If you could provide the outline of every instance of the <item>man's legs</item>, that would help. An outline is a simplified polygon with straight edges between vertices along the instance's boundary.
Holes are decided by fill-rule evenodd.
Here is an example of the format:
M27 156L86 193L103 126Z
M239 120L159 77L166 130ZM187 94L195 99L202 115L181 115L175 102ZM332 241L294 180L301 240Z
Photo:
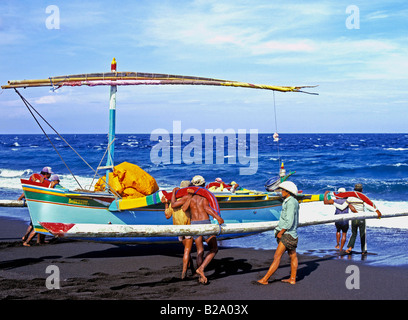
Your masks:
M286 250L286 248L281 241L279 243L274 255L274 259L272 263L269 268L268 272L266 274L262 279L258 280L258 283L266 285L267 283L268 285L268 280L277 269L279 267L280 261L282 256Z
M298 265L298 260L297 256L296 249L294 250L289 250L288 253L290 257L291 261L291 274L289 279L283 280L281 281L286 283L295 284L296 282L296 277Z
M351 223L351 228L352 234L350 238L347 247L348 245L348 249L346 251L347 253L351 253L351 252L354 247L357 235L358 221L360 220L353 220Z
M336 244L335 248L337 249L339 248L340 240L340 231L337 231L336 234Z
M197 265L197 268L200 267L203 262L204 251L203 238L204 237L200 236L195 239L194 240L196 247L197 253L197 257L196 261Z
M190 253L191 253L192 248L193 238L187 238L189 239L184 238L182 242L184 246L183 265L182 274L181 279L184 279L186 275L188 266L190 265L191 270L194 270L193 265L193 264Z
M30 244L29 244L31 240L32 240L37 233L36 232L33 228L32 230L25 241L23 243L24 246L30 246Z
M218 247L216 238L217 237L213 236L206 240L206 241L209 247L209 251L201 265L197 268L196 272L200 275L200 282L203 283L207 283L207 279L204 274L204 270L214 257L218 251Z
M366 233L366 221L364 220L359 220L359 230L360 234L361 250L364 255L367 251Z
M343 230L342 234L340 248L339 247L340 251L342 251L346 241L347 232L344 232Z

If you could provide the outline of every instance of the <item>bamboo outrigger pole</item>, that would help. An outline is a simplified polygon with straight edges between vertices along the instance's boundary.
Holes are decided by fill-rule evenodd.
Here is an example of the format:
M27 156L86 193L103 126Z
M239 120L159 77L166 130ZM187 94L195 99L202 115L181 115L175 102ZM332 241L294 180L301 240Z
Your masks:
M222 234L248 234L259 233L275 229L280 221L264 221L266 222L235 223L196 225L138 225L98 224L64 224L40 222L41 225L54 235L67 238L108 237L142 237L173 236L219 235ZM377 218L377 213L358 213L354 214L339 215L313 220L299 222L299 227L303 227L312 225L323 224L346 220L365 219L372 219ZM381 216L387 218L402 216L408 216L408 212L401 212L397 213L386 213Z
M9 80L7 84L0 87L4 89L36 87L50 86L57 89L63 86L97 86L106 85L110 86L127 85L204 85L223 86L270 90L284 92L300 92L310 94L318 94L304 91L301 89L308 88L313 88L317 86L276 86L260 84L255 84L243 82L227 80L190 76L134 72L117 72L115 58L111 65L116 67L109 73L96 73L50 77L46 79L18 80Z

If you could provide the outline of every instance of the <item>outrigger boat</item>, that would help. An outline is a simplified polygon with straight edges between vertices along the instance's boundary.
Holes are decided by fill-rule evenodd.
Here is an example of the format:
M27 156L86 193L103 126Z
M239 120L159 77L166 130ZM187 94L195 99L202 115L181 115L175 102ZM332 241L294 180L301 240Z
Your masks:
M218 234L219 239L227 239L251 235L273 229L279 220L282 200L279 192L245 190L239 193L226 192L212 193L206 189L202 190L202 194L212 201L213 205L224 220L224 224L220 227L214 219L211 226L177 226L172 224L172 219L166 219L164 213L163 196L169 198L172 194L163 190L135 199L126 199L121 197L109 187L109 173L114 169L114 148L117 86L132 85L205 85L239 87L287 92L300 92L309 86L295 87L286 87L252 84L241 82L197 77L131 72L117 72L115 58L111 65L111 72L53 77L47 79L11 81L1 89L15 89L27 107L32 105L18 92L17 88L40 87L47 86L57 89L64 86L110 86L110 102L109 106L110 118L108 154L106 166L97 169L106 169L106 190L101 192L82 190L52 189L37 182L23 179L21 181L31 219L35 230L40 233L81 240L134 243L175 242L178 235ZM323 201L323 194L308 195L298 194L300 202ZM286 180L292 173L281 176L277 182ZM8 205L15 206L22 204L13 201Z

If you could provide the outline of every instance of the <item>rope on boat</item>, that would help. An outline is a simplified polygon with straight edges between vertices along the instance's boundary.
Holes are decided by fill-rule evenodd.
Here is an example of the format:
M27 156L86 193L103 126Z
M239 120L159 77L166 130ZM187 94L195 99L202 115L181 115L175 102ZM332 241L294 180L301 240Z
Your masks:
M72 171L56 148L52 141L45 131L32 111L33 110L37 113L46 124L61 138L69 145L63 138L48 122L20 93L15 87L14 89L16 92L20 97L34 119L44 134L47 138L54 149L59 156L62 161L73 177L81 189L82 189L82 187L78 180L76 178ZM71 149L73 148L70 145Z
M275 95L275 91L273 91L273 98L274 108L275 132L278 133L277 119L276 104ZM281 160L280 155L279 142L280 138L278 138L277 143L278 162L279 169L280 167Z
M106 184L105 178L98 174L97 170L96 170L77 152L59 133L33 106L27 101L15 87L14 89L20 97L38 125L51 144L54 149L61 159L64 164L67 168L81 189L83 188L75 176L72 171L62 157L41 125L31 110L31 109L35 111L41 118L58 136L60 138L64 141L71 150L73 150L78 157L95 173L95 177L97 175L104 180L105 184ZM120 198L116 191L108 184L110 189L116 196Z

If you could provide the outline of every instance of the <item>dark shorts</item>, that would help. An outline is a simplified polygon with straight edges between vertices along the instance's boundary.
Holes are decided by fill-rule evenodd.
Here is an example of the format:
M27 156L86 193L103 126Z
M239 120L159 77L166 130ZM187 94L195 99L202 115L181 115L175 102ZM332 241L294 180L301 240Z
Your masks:
M281 241L286 248L286 249L291 251L296 249L298 244L298 238L294 238L289 234L284 233L281 238L281 239L276 238L278 245Z
M345 233L348 231L349 227L349 222L347 221L341 221L339 222L335 222L335 226L338 233L339 232L341 231Z

